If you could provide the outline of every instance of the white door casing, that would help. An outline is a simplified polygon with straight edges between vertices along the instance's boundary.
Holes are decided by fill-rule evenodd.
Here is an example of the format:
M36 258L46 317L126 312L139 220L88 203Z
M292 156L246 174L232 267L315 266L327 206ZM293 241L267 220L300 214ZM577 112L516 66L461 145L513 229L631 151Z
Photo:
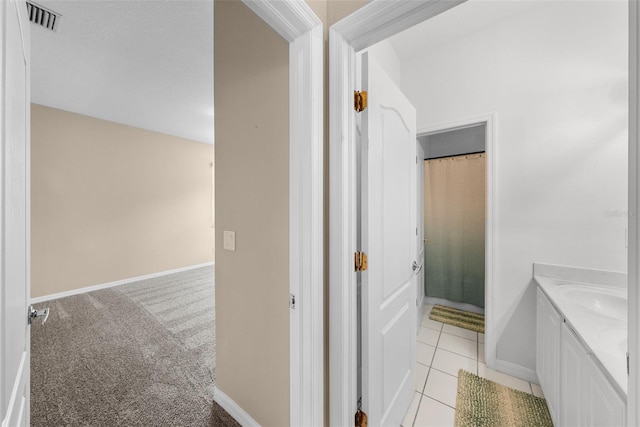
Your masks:
M385 425L400 425L413 397L416 336L416 279L413 266L417 254L416 249L416 115L415 109L378 64L366 52L362 58L362 73L363 89L368 91L368 106L362 113L362 248L369 258L369 268L362 273L362 404L372 426Z
M0 415L2 427L29 426L30 330L27 314L29 294L29 128L29 29L25 2L20 0L8 0L0 3L0 20L3 31L0 37L2 48L1 78L2 86L2 101L0 113L0 131L2 142L0 178L2 194L0 216L0 235L2 239L0 277L0 377L2 385L0 391Z
M416 238L417 254L417 261L419 268L416 273L416 305L417 307L416 320L417 329L420 327L424 311L425 283L425 273L424 264L425 260L424 227L424 199L425 171L424 150L420 142L416 141L416 198L417 202L416 211L417 214L416 223L418 231Z
M628 210L630 214L628 220L628 341L629 363L627 410L627 426L640 425L640 359L640 326L638 321L640 314L640 214L640 175L637 168L640 163L640 19L640 2L636 0L629 0L629 132L628 199Z

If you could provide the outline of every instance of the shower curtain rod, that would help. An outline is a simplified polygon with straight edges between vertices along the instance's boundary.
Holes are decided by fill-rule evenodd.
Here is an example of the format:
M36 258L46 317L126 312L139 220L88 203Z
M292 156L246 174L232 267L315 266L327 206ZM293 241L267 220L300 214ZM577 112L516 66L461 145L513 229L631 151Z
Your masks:
M486 152L484 151L476 151L478 152L473 152L461 154L444 156L436 157L429 157L424 159L425 161L430 160L442 159L447 158L457 157L470 155L479 154L483 154Z

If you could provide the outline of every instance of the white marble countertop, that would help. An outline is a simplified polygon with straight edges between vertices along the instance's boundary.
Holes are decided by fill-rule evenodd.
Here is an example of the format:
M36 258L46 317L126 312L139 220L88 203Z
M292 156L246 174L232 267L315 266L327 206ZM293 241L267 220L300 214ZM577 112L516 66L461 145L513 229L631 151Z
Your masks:
M594 355L623 396L627 395L626 354L627 350L627 300L626 277L624 273L600 271L541 265L534 264L534 279L553 304L577 334L589 352Z

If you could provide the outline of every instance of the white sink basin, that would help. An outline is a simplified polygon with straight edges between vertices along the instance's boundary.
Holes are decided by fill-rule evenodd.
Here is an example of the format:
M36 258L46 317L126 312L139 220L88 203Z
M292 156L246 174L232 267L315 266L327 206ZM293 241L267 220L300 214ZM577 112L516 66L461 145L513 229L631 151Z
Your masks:
M627 350L627 330L624 328L607 328L599 331L598 337L601 342L605 347L612 348L622 351L623 354L626 354Z
M574 303L594 311L601 315L616 319L626 319L627 315L627 303L626 296L619 291L605 288L594 288L586 286L572 285L565 285L558 288L562 296Z

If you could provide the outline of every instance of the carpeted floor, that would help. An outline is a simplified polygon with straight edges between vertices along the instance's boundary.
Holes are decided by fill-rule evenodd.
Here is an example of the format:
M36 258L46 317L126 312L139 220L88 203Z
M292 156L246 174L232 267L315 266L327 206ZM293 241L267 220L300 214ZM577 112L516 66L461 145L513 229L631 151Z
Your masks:
M460 369L458 375L458 386L456 400L455 427L554 427L551 418L545 399L507 387Z
M32 327L31 352L31 426L238 426L236 422L213 401L215 357L214 336L214 287L212 266L38 304L37 308L50 306L51 314L45 327Z

